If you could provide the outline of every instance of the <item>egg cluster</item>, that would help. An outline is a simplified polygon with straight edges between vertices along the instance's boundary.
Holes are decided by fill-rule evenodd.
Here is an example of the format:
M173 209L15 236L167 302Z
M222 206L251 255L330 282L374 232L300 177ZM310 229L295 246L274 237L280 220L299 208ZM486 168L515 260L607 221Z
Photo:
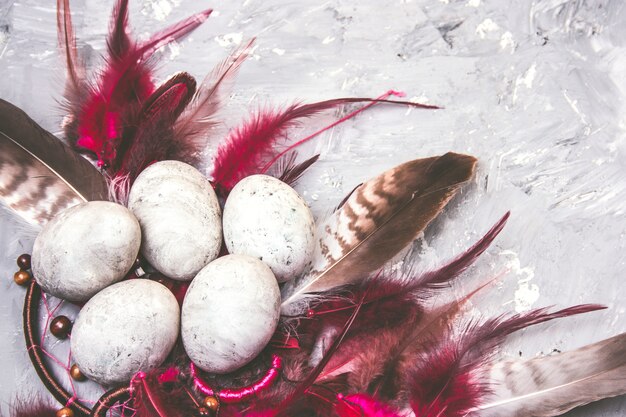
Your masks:
M86 302L73 325L71 346L76 364L87 377L104 385L128 382L136 372L154 369L165 360L180 335L187 354L197 367L212 373L227 373L237 370L255 358L268 343L278 324L281 300L279 284L295 277L305 270L314 249L314 219L306 203L291 187L275 178L263 175L246 177L234 187L224 205L223 216L218 199L209 181L192 166L176 161L163 161L151 165L140 174L130 190L128 208L112 202L87 202L63 211L44 227L35 241L32 256L32 271L43 290L55 296L75 302ZM172 293L160 283L145 279L123 280L132 268L139 253L160 273L177 281L191 281L181 308ZM219 257L223 239L229 254Z

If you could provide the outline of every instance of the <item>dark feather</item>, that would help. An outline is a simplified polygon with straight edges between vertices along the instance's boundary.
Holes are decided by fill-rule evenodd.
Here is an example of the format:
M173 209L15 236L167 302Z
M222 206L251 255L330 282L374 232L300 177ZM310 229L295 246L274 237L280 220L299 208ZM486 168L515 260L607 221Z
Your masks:
M104 177L86 160L38 125L21 110L5 101L0 100L0 199L30 223L42 225L63 209L85 201L107 199L107 186Z
M56 417L56 412L62 407L58 404L56 407L49 404L44 400L35 395L34 398L21 398L12 402L11 404L9 417Z
M328 219L319 229L318 243L314 253L312 271L301 278L290 282L283 288L282 314L295 315L306 309L306 300L311 293L322 292L364 279L372 272L380 268L416 238L419 233L436 217L463 184L472 177L476 159L470 156L452 153L441 156L415 160L396 167L366 182L353 193L343 206Z
M278 167L277 171L279 179L287 184L292 185L297 182L307 169L314 164L318 160L320 155L318 154L298 164L294 163L298 153L294 152L289 154L284 158L284 162Z

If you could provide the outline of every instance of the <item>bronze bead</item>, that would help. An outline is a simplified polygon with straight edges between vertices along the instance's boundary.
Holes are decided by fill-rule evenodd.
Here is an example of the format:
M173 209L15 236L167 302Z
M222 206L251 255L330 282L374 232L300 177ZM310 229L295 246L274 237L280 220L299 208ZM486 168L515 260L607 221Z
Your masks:
M219 402L217 398L213 396L208 396L203 399L202 405L212 411L216 411L219 407Z
M70 374L71 378L77 381L82 381L87 380L85 376L76 364L73 364L70 369Z
M22 270L26 270L31 269L31 256L28 254L21 254L17 259L17 263L18 267Z
M74 417L74 413L72 409L68 407L63 407L65 408L59 409L56 413L56 417Z
M17 271L14 275L14 282L19 285L23 286L26 285L30 282L31 278L31 277L30 273L24 270L19 270L21 271Z
M49 328L51 333L59 339L65 339L70 332L72 327L72 323L67 316L56 316L51 322Z

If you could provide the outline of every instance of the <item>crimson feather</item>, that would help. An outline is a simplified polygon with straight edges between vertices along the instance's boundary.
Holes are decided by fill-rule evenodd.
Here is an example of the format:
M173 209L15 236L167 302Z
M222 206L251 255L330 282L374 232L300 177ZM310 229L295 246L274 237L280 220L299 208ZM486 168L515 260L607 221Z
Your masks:
M405 371L411 406L414 412L421 417L463 417L472 409L479 405L489 390L481 381L481 368L492 353L495 347L508 335L520 329L554 319L594 311L605 308L599 305L587 304L572 307L550 313L546 307L506 318L502 316L488 320L482 324L471 323L457 338L450 332L414 357L412 364Z
M144 103L154 91L155 87L152 80L152 67L150 57L159 47L185 36L206 20L212 10L204 11L190 17L154 35L144 43L138 43L132 40L128 34L128 0L118 0L112 16L110 33L107 42L108 57L107 63L95 85L89 86L86 96L68 104L71 122L65 125L66 138L77 148L91 152L98 158L98 165L107 167L114 166L119 167L123 156L118 150L121 146L129 149L128 142L132 141ZM64 13L67 17L69 9L64 8Z
M293 104L283 109L261 108L239 127L231 131L226 141L222 143L218 149L214 164L213 179L223 192L228 193L238 181L247 176L264 172L269 168L268 163L276 160L276 156L284 154L276 149L280 141L286 139L289 129L294 127L303 119L312 117L324 111L336 108L346 104L363 102L399 104L407 106L423 108L437 108L433 106L428 106L416 103L382 99L360 98L340 98L307 104Z

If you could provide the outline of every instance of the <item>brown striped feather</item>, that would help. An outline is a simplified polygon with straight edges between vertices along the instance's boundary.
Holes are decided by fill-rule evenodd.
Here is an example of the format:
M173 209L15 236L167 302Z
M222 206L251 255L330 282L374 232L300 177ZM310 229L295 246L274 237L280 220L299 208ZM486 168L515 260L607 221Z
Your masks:
M366 278L372 272L380 268L416 238L419 233L437 216L462 185L472 177L476 160L473 156L452 153L448 153L442 156L419 159L402 164L366 182L356 189L341 207L319 228L318 243L313 257L311 272L287 284L283 290L282 314L292 315L301 313L305 306L302 302L311 294L325 291Z
M106 200L108 191L105 179L89 162L66 146L56 137L42 128L20 109L5 101L0 99L0 201L12 209L21 217L29 223L42 225L63 209L88 200Z

